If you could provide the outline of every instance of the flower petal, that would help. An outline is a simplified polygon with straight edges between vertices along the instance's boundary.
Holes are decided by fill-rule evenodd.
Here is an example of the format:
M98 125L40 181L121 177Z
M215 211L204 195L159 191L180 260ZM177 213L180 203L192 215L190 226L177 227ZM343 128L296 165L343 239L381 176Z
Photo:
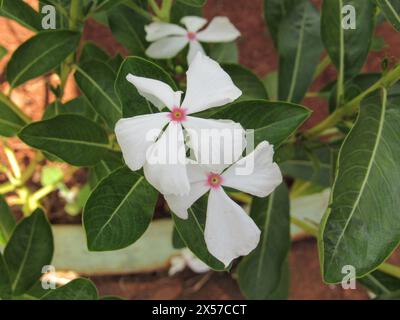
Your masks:
M157 80L148 78L140 77L130 74L128 74L126 79L135 86L139 93L141 95L155 105L160 111L166 106L171 110L175 106L179 106L182 92L174 92L172 88L164 82Z
M165 131L156 143L155 143L148 149L144 166L144 173L147 180L160 192L165 195L166 194L185 195L189 193L190 189L189 181L186 168L186 156L183 132L180 123L170 122Z
M230 42L235 40L241 35L237 28L231 23L227 17L215 17L210 23L206 29L202 31L197 34L197 38L199 41L213 43L226 42Z
M196 56L199 52L205 55L205 52L201 44L197 40L193 40L189 42L189 49L187 59L188 65L190 65L192 63Z
M240 89L235 86L230 77L221 67L217 62L200 53L197 53L196 57L190 65L187 74L187 89L185 98L182 104L182 107L187 108L189 113L199 112L210 108L224 105L237 99L242 93Z
M139 169L144 165L146 158L146 151L156 140L162 129L169 121L167 113L157 113L146 115L136 116L131 118L121 119L116 123L115 131L118 142L121 148L126 165L132 170L135 171Z
M185 220L188 218L188 214L187 210L202 196L210 189L206 184L204 180L200 182L197 182L190 185L190 190L189 194L184 196L174 195L163 195L170 209L180 218Z
M146 51L146 55L154 59L167 59L175 57L188 43L190 41L184 36L173 36L171 37L163 38L154 42L148 47Z
M282 183L282 174L277 164L273 162L274 149L268 142L264 141L258 145L254 151L231 166L223 175L223 185L260 197L265 197L274 191L274 189Z
M243 152L246 146L245 131L241 125L230 120L220 120L206 119L188 116L186 121L182 123L189 136L190 140L189 144L194 153L195 158L199 164L206 165L210 167L219 168L216 173L219 173L227 167L239 159Z
M177 25L168 23L158 22L154 22L150 24L145 26L146 36L146 41L151 42L170 36L183 36L187 34L187 31L183 28Z
M241 207L229 198L222 188L212 189L209 196L207 210L207 215L205 229L205 239L209 252L218 259L223 262L225 266L228 266L232 260L240 256L246 255L256 248L260 238L260 230L251 218L245 212Z
M181 19L180 22L186 26L187 31L192 32L196 32L206 25L207 24L207 20L201 17L195 16L186 16Z

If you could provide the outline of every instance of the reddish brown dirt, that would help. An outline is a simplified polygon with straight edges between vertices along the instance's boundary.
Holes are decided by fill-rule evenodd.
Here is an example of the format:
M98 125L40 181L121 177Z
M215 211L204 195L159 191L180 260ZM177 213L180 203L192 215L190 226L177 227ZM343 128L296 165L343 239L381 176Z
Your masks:
M242 298L235 281L228 274L213 273L206 275L197 275L187 271L169 278L165 270L158 273L107 277L93 277L102 295L119 295L132 299L238 299ZM252 70L260 76L264 76L277 68L278 58L262 16L262 0L233 1L229 0L208 0L205 10L206 18L218 15L228 16L241 32L242 36L239 41L240 62ZM366 292L362 289L344 291L339 286L333 287L324 285L321 280L316 244L312 239L293 242L290 258L291 284L290 299L367 299ZM46 81L54 82L58 80L53 77L44 77L30 81L14 91L11 97L34 121L40 119L46 106L53 98L46 89ZM30 37L33 33L13 22L0 17L0 44L9 49L9 54L0 61L0 90L6 93L9 87L5 79L5 66L13 51L24 41ZM379 71L381 58L387 57L391 60L400 57L400 44L398 34L386 22L377 29L377 34L384 37L388 45L381 53L371 53L364 71ZM125 54L126 50L115 41L108 29L90 20L85 27L84 37L97 43L111 54L118 52ZM66 216L62 209L63 205L54 193L44 202L53 222L71 223L78 222L79 218L71 218ZM307 99L302 103L314 110L313 116L304 127L310 127L327 115L326 103L318 99ZM28 147L15 139L11 139L10 143L17 153L19 159L27 165L31 156ZM318 88L335 77L334 68L329 68L319 78L312 87ZM69 100L79 94L74 83L70 78L66 92L65 100ZM85 171L79 171L67 182L71 184L82 183L86 176ZM32 6L37 7L37 0L28 0ZM38 181L38 174L32 181L33 187ZM4 157L0 148L0 160L4 162ZM394 262L400 263L400 258L392 258ZM0 175L0 184L6 178ZM318 6L321 1L315 0Z

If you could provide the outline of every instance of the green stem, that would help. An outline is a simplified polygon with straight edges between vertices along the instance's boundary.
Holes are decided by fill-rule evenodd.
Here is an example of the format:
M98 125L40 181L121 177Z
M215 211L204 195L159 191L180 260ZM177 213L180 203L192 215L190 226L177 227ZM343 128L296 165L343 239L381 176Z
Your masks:
M379 268L379 270L397 278L400 278L400 267L391 264L385 263L383 263Z
M148 3L158 18L159 16L160 18L161 12L161 11L158 5L155 1L156 0L148 0Z
M329 55L326 55L323 60L319 63L314 74L313 78L314 80L320 76L326 69L330 64L331 63L331 59L330 59Z
M154 20L154 18L150 13L139 6L136 3L128 1L129 2L124 3L126 6L130 8L143 17L150 21Z
M322 132L335 126L345 117L353 114L357 111L360 104L363 99L368 95L378 89L382 87L389 87L400 79L400 64L390 71L378 81L365 91L343 106L339 108L323 121L317 125L305 132L304 136L308 138L314 138L319 136Z
M173 0L163 0L162 6L161 9L161 19L166 22L169 22L170 20L170 14L173 2Z

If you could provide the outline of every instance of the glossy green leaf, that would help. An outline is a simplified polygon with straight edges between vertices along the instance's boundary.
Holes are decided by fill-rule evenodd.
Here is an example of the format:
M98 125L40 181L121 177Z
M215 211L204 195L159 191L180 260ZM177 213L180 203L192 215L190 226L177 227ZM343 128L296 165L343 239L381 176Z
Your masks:
M386 18L392 25L396 30L400 32L400 0L376 0L377 3L384 14Z
M288 190L284 182L267 198L254 198L252 203L250 215L256 223L262 232L257 248L240 262L238 270L238 280L241 291L247 299L269 299L272 294L277 290L281 282L284 265L290 246L290 242L289 195Z
M356 76L364 64L371 46L375 23L375 5L373 0L324 0L322 8L321 27L322 40L327 51L332 61L338 70L343 70L345 78L350 78ZM354 7L356 15L356 29L347 28L343 28L343 24L347 23L346 17L348 13L342 14L342 8L348 4Z
M94 10L94 12L98 12L108 10L115 6L120 4L124 2L126 2L126 0L99 0L98 2L97 0L97 5Z
M11 294L11 282L9 274L8 268L4 260L2 253L0 251L0 300L2 299L6 299L10 298Z
M38 12L35 11L30 5L25 2L21 0L1 0L0 9L0 14L8 18L16 21L23 26L33 31L41 30L41 18Z
M172 235L172 244L175 249L182 249L186 247L186 245L179 234L176 228L177 227L174 227Z
M101 48L94 43L92 42L86 42L83 46L81 52L79 62L81 65L92 60L98 60L103 62L107 62L110 58L108 54Z
M75 51L78 45L80 37L80 33L63 30L54 30L50 31L42 31L22 44L13 54L7 66L7 79L12 87L16 87L31 79L38 77L50 71L59 65L67 56Z
M208 0L179 0L177 1L187 5L197 7L201 7L205 5L207 1Z
M152 21L149 21L128 7L123 5L119 5L111 10L108 14L108 22L113 35L117 40L121 44L132 54L137 55L144 55L147 46L147 42L145 40L145 33L144 26L150 23Z
M50 119L56 116L61 115L69 114L82 116L99 123L103 123L103 120L99 118L98 114L93 110L93 108L84 96L79 97L75 98L64 103L60 103L58 100L48 105L46 108L42 118L44 120Z
M97 164L90 169L89 183L93 189L101 180L109 175L115 170L123 166L123 163L122 158L118 158L120 159L112 159L102 160Z
M30 217L26 218L19 223L15 229L4 251L4 258L9 270L13 295L20 295L32 287L41 275L43 266L50 265L52 259L54 246L51 228L49 223L43 211L38 208Z
M130 73L136 76L145 77L158 80L166 83L172 87L176 91L178 90L174 82L169 75L164 70L154 63L139 57L127 57L124 61L119 70L115 84L115 89L121 103L123 112L123 118L132 117L138 115L151 113L156 109L144 98L140 95L135 87L131 83L126 80L126 76Z
M232 80L237 87L242 90L242 94L237 101L253 100L258 99L263 99L268 100L268 95L264 85L258 77L252 72L248 69L239 65L235 64L223 64L222 67L230 76Z
M239 56L238 47L236 42L230 42L226 43L217 43L212 45L209 54L212 59L220 63L230 63L234 64L239 62Z
M10 238L15 227L16 223L15 217L14 216L10 210L6 201L4 197L0 193L0 244L5 244Z
M75 79L80 89L86 97L91 105L107 124L109 128L113 130L116 122L122 117L122 112L120 106L119 106L117 97L114 91L114 84L116 77L113 69L104 62L93 60L82 65L78 66L75 75Z
M329 187L332 185L333 167L333 158L334 154L332 149L328 146L319 148L314 150L306 150L300 146L294 148L292 156L287 160L280 162L279 166L284 175L299 179L305 180L325 187Z
M186 220L181 219L174 214L173 215L174 223L180 237L188 248L201 260L211 268L220 271L225 270L224 264L210 254L205 243L204 234L208 194L196 202L188 211L188 219Z
M148 227L151 221L158 195L157 191L148 183L142 175L131 171L127 168L123 167L102 180L93 191L84 208L83 222L87 237L88 247L90 251L102 251L122 249L132 244L141 237Z
M332 193L330 208L324 218L321 229L320 246L320 253L324 279L328 283L340 282L343 276L341 272L343 265L353 265L357 271L357 277L362 277L381 264L399 244L400 238L400 217L398 213L400 202L398 195L400 191L400 172L399 168L400 158L400 133L398 126L400 119L400 96L390 96L387 100L385 92L376 91L362 102L360 113L356 123L343 144L339 153L337 174Z
M26 118L16 105L2 93L0 91L0 136L10 137L16 135L20 130L23 127L27 124Z
M98 300L98 293L96 288L92 281L88 279L78 278L61 287L60 287L55 290L51 290L40 299L42 300Z
M272 38L274 42L276 47L278 42L278 32L279 26L282 20L288 15L295 5L295 4L299 3L299 0L264 0L264 16ZM303 1L305 0L300 0Z
M216 119L230 119L241 124L246 129L254 129L255 146L265 139L276 147L276 148L295 132L310 115L312 111L299 105L283 102L271 102L263 100L254 100L252 101L245 101L231 104L223 108L216 109L213 113L210 113L210 117Z
M313 79L314 73L322 52L322 43L320 37L320 15L317 9L308 1L301 1L292 9L288 15L283 18L279 27L278 40L279 65L278 84L278 99L296 103L300 102L304 97Z
M24 128L19 134L20 139L30 146L47 152L61 159L70 164L77 166L89 166L94 165L107 156L111 149L109 143L107 133L103 128L94 122L86 118L79 115L66 114L57 116L47 120L32 123Z
M389 295L400 290L400 279L389 275L383 272L379 271L375 271L372 273L367 275L359 280L362 285L374 293L379 298L380 296Z

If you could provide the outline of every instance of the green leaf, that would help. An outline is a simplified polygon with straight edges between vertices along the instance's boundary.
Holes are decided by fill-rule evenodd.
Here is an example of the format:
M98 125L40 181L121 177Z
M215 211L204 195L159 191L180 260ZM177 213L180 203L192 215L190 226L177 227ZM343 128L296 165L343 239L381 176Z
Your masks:
M293 9L282 21L279 27L278 42L279 63L278 86L278 96L280 100L297 103L303 99L313 79L314 73L322 52L322 44L320 38L320 15L317 9L309 2L300 1Z
M121 44L132 54L139 55L144 55L145 50L147 45L145 39L145 31L144 26L150 23L149 21L131 9L124 5L119 6L114 8L108 13L108 22L113 35L117 40Z
M180 2L189 6L200 7L204 6L206 4L207 0L178 0L178 2Z
M4 47L1 45L0 46L0 61L8 52L8 50Z
M239 56L238 47L236 42L229 42L227 43L217 43L212 45L209 54L212 59L215 60L220 63L228 63L237 64L239 60Z
M55 290L51 290L40 299L42 300L98 300L98 293L96 288L92 281L88 280L89 279L78 278L61 287L60 287Z
M343 70L345 78L350 78L355 76L360 71L366 60L371 46L375 24L374 20L375 14L375 5L373 1L369 0L364 1L348 0L325 0L322 7L321 30L323 43L332 61L338 70ZM356 29L345 29L342 25L342 21L347 14L342 14L342 8L346 5L350 5L354 7L356 12Z
M97 164L90 169L89 183L92 188L96 187L96 186L101 180L109 175L118 168L122 167L123 163L122 158L118 158L120 159L112 159L102 160Z
M16 221L14 216L10 210L4 197L0 193L0 244L4 244L9 240L14 229L16 224Z
M267 198L254 198L252 203L250 215L256 223L262 232L257 248L240 262L238 270L238 280L241 291L247 299L270 299L271 295L276 292L281 282L283 270L290 246L290 242L289 195L288 190L284 182Z
M7 67L7 79L12 87L16 87L31 79L42 75L58 66L67 56L75 51L78 45L80 37L80 33L63 30L55 30L53 31L44 31L29 39L25 42L15 51L10 60Z
M115 89L121 104L124 118L150 113L155 110L149 102L139 94L136 88L131 83L126 80L126 76L130 73L136 76L149 78L161 81L171 86L174 91L178 90L172 78L161 68L157 65L149 61L139 57L127 57L124 61L119 70L115 84Z
M128 168L124 167L114 172L98 184L88 200L84 209L83 219L84 227L86 232L89 251L102 251L122 249L130 245L140 238L150 224L153 214L158 195L157 191L148 183L142 175L131 171Z
M111 67L106 64L108 63L95 60L92 60L82 65L78 66L75 75L75 79L80 89L86 97L92 106L99 114L107 124L110 129L113 130L116 122L122 117L122 112L114 91L114 84L116 77L116 75Z
M47 120L32 123L25 127L18 135L20 139L30 146L47 152L59 158L72 165L79 166L89 166L94 165L107 156L110 151L111 151L106 131L96 123L84 117L77 115L67 114L69 115L60 115Z
M329 187L332 185L333 167L333 160L334 150L327 146L312 150L306 150L300 146L296 146L293 151L292 157L278 164L284 175L299 179L306 180L324 187Z
M371 291L379 297L383 295L388 295L395 292L400 290L400 279L389 275L383 272L379 271L375 271L372 273L367 275L359 280L363 286Z
M299 1L299 0L264 0L264 17L275 45L277 48L278 38L278 32L279 26L281 22L288 14Z
M185 243L184 242L178 232L176 228L176 227L173 228L172 239L172 244L175 249L182 249L186 247Z
M265 140L277 147L293 134L311 114L310 110L302 106L285 102L272 102L261 100L255 100L251 101L245 101L231 104L226 107L217 109L209 115L213 119L230 119L241 124L246 129L254 129L255 145Z
M400 0L376 0L379 6L384 14L386 18L392 25L396 30L400 32Z
M243 94L237 101L253 100L258 99L263 99L268 100L268 95L266 90L263 84L259 78L252 72L244 67L236 64L223 64L222 67L230 76L235 85L241 89Z
M60 167L48 166L44 166L42 169L40 182L41 181L41 186L47 186L54 185L58 183L63 180L64 175L63 171Z
M26 218L19 223L15 229L4 251L4 258L8 267L12 286L13 295L21 295L33 286L41 275L43 266L50 265L52 259L54 246L51 228L49 223L44 213L41 209L37 209L30 217Z
M97 0L97 5L94 10L94 12L106 11L107 10L111 9L111 8L124 2L126 2L126 0L99 0L98 2Z
M272 71L274 72L271 72L266 76L262 79L262 81L267 91L269 97L271 101L277 100L278 94L278 75L277 71Z
M94 43L92 42L86 42L83 46L81 52L79 60L79 64L81 65L92 60L98 60L103 62L107 62L110 58L108 54L102 49Z
M23 127L27 124L26 118L16 105L2 93L0 91L0 136L10 137L16 135L21 129Z
M41 30L41 18L38 12L37 12L29 5L25 2L21 0L2 0L0 8L0 14L8 18L16 21L23 26L33 31Z
M176 1L172 7L171 12L171 23L178 24L180 24L181 19L186 16L197 16L202 17L203 15L203 8L201 7L190 6L178 1Z
M58 115L63 115L67 114L78 115L85 117L93 121L103 123L103 120L100 120L98 115L93 109L93 108L84 96L81 96L70 100L65 103L61 103L58 101L53 102L47 106L43 115L43 120L47 120L52 118Z
M0 251L0 300L3 299L7 299L11 297L11 280L10 280L8 268Z
M400 207L400 199L398 195L400 191L400 171L398 165L400 161L400 152L398 123L400 122L400 95L387 98L386 91L377 91L366 98L361 105L361 110L355 125L345 140L339 153L337 174L332 193L330 207L325 216L322 223L320 241L320 253L324 279L328 283L335 283L340 282L343 276L341 272L343 265L353 265L357 271L357 277L361 277L373 270L383 262L399 244L400 238L398 207Z
M205 226L208 195L206 195L196 202L188 211L188 219L186 220L181 219L174 214L173 215L174 223L180 237L188 248L201 260L211 268L218 271L225 270L224 264L210 254L207 248L204 237L204 232Z

